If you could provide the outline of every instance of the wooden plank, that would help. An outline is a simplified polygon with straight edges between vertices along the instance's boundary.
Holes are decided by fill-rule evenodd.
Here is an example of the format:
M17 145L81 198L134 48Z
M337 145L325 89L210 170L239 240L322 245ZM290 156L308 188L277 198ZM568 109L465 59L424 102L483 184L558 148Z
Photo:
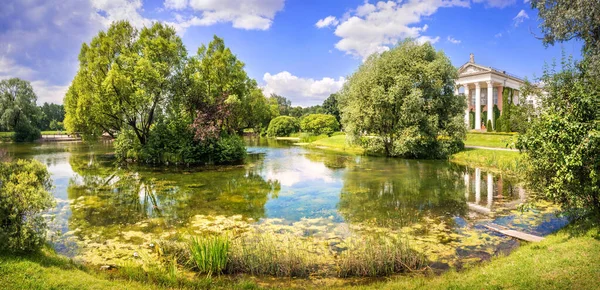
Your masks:
M542 237L533 235L518 231L509 229L505 227L495 224L490 224L488 225L484 225L484 227L508 236L522 240L532 242L539 242L543 240L544 238Z

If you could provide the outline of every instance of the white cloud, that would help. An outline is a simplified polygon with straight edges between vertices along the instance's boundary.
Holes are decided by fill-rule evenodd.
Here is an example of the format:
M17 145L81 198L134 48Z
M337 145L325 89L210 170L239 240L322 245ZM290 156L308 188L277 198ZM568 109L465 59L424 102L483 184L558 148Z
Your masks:
M515 4L516 2L516 0L473 0L474 3L485 3L486 7L495 8L504 8Z
M498 33L493 36L496 38L498 38L502 37L503 33L502 35L502 32Z
M517 27L526 19L529 19L529 17L525 10L521 10L513 19L514 23L514 26Z
M461 40L458 40L452 37L453 36L448 36L447 39L450 43L456 44L460 44L461 42Z
M327 17L319 20L315 25L317 28L322 28L330 26L336 26L340 23L339 22L335 16L329 16Z
M440 37L439 36L435 37L425 36L419 36L416 40L418 43L423 44L428 42L432 44L437 43L440 39Z
M165 8L169 9L178 10L185 9L188 5L188 0L165 0L164 5Z
M27 67L19 65L13 60L3 56L4 57L0 57L0 80L2 80L16 77L30 82L38 98L37 102L39 106L45 102L52 103L62 103L66 92L69 86L53 85L45 80L36 79L37 72Z
M96 11L98 13L92 14L92 17L99 19L105 27L109 27L112 22L122 20L128 20L133 25L137 27L150 26L153 20L144 17L140 14L143 10L143 4L141 0L90 0L92 6Z
M530 2L530 0L524 0L524 4L526 4Z
M469 1L465 0L410 0L408 1L381 1L374 4L366 2L342 18L336 27L335 34L342 39L334 46L339 50L364 59L373 53L379 53L385 51L402 39L410 37L422 42L428 41L434 43L439 41L439 37L422 35L427 29L427 25L419 26L423 18L433 15L439 8L456 6L463 7L469 7Z
M293 105L308 106L322 103L330 94L337 92L341 89L346 80L342 77L335 79L326 77L320 80L316 80L309 78L301 78L293 75L287 71L283 71L274 75L267 73L264 74L263 79L266 84L262 89L267 96L273 93L284 96L292 101Z
M166 9L187 10L186 15L177 14L176 22L169 22L168 24L175 26L178 31L182 32L189 27L194 26L208 26L220 23L231 22L233 27L248 30L266 30L270 28L276 13L283 9L285 0L246 0L244 1L234 0L165 0L164 5Z

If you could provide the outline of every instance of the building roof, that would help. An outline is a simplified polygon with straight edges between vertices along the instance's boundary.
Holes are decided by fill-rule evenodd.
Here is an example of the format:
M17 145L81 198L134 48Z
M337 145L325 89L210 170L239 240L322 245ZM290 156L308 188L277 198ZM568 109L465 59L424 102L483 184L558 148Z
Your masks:
M485 66L475 63L474 59L474 55L471 53L469 61L461 66L458 70L459 77L469 76L474 75L489 73L493 73L500 76L512 79L518 82L525 82L521 77L508 73L504 70L501 70L493 67Z

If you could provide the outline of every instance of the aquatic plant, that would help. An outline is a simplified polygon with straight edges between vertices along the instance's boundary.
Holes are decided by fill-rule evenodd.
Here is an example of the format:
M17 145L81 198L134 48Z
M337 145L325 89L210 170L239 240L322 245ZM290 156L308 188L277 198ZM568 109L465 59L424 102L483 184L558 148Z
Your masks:
M190 240L190 252L192 260L199 272L210 276L213 274L220 274L227 266L229 255L229 251L231 242L227 236L224 235L220 236L194 237Z
M398 237L393 238L381 237L364 237L361 239L354 239L348 243L348 249L341 254L338 261L338 277L363 276L372 277L390 275L396 273L407 272L420 269L426 266L425 258L420 254L408 247L407 243L403 241Z

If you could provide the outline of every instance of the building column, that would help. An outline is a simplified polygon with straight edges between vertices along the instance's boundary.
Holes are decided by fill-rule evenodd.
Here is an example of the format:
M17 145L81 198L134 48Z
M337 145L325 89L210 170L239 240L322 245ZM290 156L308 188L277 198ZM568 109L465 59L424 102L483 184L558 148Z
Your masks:
M493 84L491 80L489 81L487 81L487 95L488 93L487 100L487 120L490 121L493 123ZM487 121L486 122L486 127L487 125ZM494 129L492 128L491 128L489 129Z
M476 98L475 103L475 129L480 131L481 127L481 96L480 85L479 83L475 83L476 94L475 95Z
M492 174L488 173L487 176L487 208L491 209L493 201L493 178Z
M475 203L478 204L479 204L481 196L481 170L480 168L476 168L475 171Z
M467 103L467 107L465 110L465 123L467 127L468 131L469 130L471 129L470 124L470 108L469 110L470 104L470 99L469 88L467 84L465 84L463 85L464 89L464 92Z

